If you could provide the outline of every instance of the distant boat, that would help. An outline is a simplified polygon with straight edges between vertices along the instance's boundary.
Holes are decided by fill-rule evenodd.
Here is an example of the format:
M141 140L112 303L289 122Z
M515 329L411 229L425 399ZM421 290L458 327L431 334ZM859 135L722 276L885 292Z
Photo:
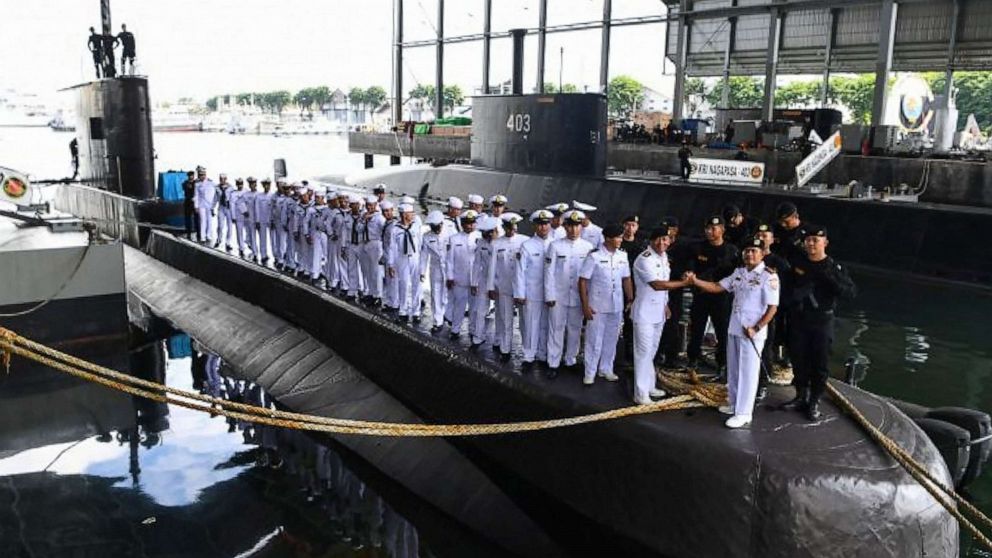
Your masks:
M17 94L11 91L0 92L0 127L43 127L48 126L52 116L46 105L33 95L25 95Z
M59 132L75 132L75 116L71 112L67 117L63 110L58 110L48 123L48 127L54 131Z
M153 110L152 115L152 129L156 132L198 132L203 131L204 127L202 119L198 116L191 113L187 107L181 105L162 110Z

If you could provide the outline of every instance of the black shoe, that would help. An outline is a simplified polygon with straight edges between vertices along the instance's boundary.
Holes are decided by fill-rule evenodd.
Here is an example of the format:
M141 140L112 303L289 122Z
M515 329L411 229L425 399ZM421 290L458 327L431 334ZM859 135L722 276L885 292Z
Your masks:
M480 343L472 343L469 348L470 351L478 351L484 344L484 342Z
M558 367L549 367L545 370L545 376L550 380L555 379L558 375L559 370Z
M420 324L421 320L421 317L419 316L415 316L412 318L412 322L415 324Z
M442 326L438 326L436 325L431 327L430 332L431 334L435 334L439 332L443 329Z
M451 332L449 335L449 339L454 340L458 340L460 337L460 333L456 332Z
M782 404L779 408L786 411L802 411L806 409L808 401L808 392L807 388L796 388L796 394L793 399Z
M524 361L523 363L522 361L520 368L521 372L529 372L534 368L535 364L533 361Z
M814 401L806 406L805 414L808 420L814 422L821 420L822 414L819 408L819 403Z
M501 353L499 357L499 360L504 363L509 362L511 359L511 353Z

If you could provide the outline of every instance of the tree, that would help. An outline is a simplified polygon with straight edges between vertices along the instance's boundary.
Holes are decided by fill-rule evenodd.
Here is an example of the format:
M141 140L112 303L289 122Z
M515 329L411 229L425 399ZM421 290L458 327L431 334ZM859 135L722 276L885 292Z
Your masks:
M323 110L323 106L331 101L332 93L328 86L320 86L311 88L311 93L312 99L318 110Z
M421 100L422 103L429 106L433 101L435 94L435 89L434 85L429 85L419 84L408 93L410 100L415 99Z
M458 85L448 85L444 87L443 94L444 107L448 109L449 113L453 112L455 107L461 105L464 100L464 94Z
M383 87L375 85L376 86L371 86L365 90L364 100L369 111L371 117L376 109L383 104L387 97L387 93Z
M261 94L266 106L276 114L280 114L284 108L292 102L292 95L289 91L281 90Z
M705 81L699 78L690 78L686 80L684 88L688 113L690 116L694 115L702 103L706 100L709 90Z
M545 93L549 94L564 93L578 93L578 88L575 84L569 83L563 83L561 88L559 91L557 84L550 82L544 82L544 89Z
M218 107L218 101L219 97L215 96L207 100L205 104L208 110L212 111L216 111Z
M304 88L297 92L293 97L293 101L300 109L301 117L304 110L305 110L312 115L312 108L314 101L313 92L312 88Z
M730 108L748 108L761 107L763 100L763 83L756 78L745 76L734 76L729 78L730 97L729 95L730 106L723 107L723 86L722 82L705 94L705 98L711 107Z
M875 74L861 74L853 77L838 76L830 79L830 89L828 97L831 102L839 103L848 109L854 122L865 124L870 124L875 82Z
M251 103L252 95L251 93L240 93L236 95L236 104L243 106L247 106Z
M366 99L365 94L365 90L359 87L353 87L348 94L348 101L353 110L358 110L357 107L361 107L365 105Z
M608 107L610 114L617 116L626 117L639 106L644 99L643 85L632 77L624 75L613 77L608 84L607 93Z
M955 98L957 108L959 112L957 126L959 130L965 125L970 114L975 114L976 120L981 128L985 129L992 125L992 72L968 71L960 71L953 74L952 86L957 92ZM924 75L934 93L940 95L944 91L946 82L944 73L932 72Z
M821 98L822 86L822 81L818 80L811 81L794 81L780 87L776 87L774 103L776 108L802 108L817 104Z

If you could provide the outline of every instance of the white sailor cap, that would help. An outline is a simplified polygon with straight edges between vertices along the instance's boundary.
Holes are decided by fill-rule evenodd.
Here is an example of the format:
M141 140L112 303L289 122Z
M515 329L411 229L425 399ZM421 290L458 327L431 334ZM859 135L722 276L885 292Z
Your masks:
M568 203L562 202L557 202L559 203L552 204L546 207L546 209L552 212L556 215L561 215L568 211L569 207Z
M329 190L328 193L328 197L336 198L340 196L340 194L338 190Z
M481 195L475 194L470 194L467 198L468 203L475 204L484 204L484 199Z
M549 223L554 216L554 215L550 210L544 209L540 209L533 212L530 216L530 221L537 224Z
M443 214L438 210L433 210L428 213L425 222L429 225L439 225L443 223L444 219Z
M586 216L583 212L576 209L574 209L564 214L563 219L565 223L576 224L581 224L585 220Z
M315 185L317 186L312 186L311 189L314 193L315 195L323 197L326 195L326 187L319 185Z
M492 217L487 216L483 216L479 221L477 226L480 231L492 231L496 229L499 223L499 219Z
M342 190L343 191L338 191L337 196L337 197L342 198L349 199L351 195L347 192Z
M284 184L288 183L286 177L278 177L274 180L277 185L280 184ZM223 176L225 175L220 175Z
M459 209L463 209L463 202L460 198L452 196L448 198L448 207Z
M504 226L511 225L515 225L524 219L523 217L517 213L511 212L507 212L500 216Z
M413 197L409 196L403 196L401 199L401 203L413 205L416 205L416 201Z
M584 212L593 212L598 209L594 206L577 201L573 201L573 207Z
M505 195L497 194L490 197L489 203L492 205L505 205L508 203L508 199Z
M349 204L360 204L362 203L362 199L359 195L355 194L349 194L348 199Z
M399 212L402 213L413 212L414 210L413 205L405 203L403 203L399 205Z
M366 203L375 204L373 203L378 203L378 197L374 195L368 195L365 199Z
M394 203L388 200L384 200L380 203L380 207L382 211L386 211L391 210L394 208Z

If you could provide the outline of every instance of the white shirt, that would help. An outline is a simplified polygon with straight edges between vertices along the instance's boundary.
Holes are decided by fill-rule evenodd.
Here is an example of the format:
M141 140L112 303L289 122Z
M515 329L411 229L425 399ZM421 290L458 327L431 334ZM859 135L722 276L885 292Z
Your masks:
M553 241L561 239L566 238L567 234L565 230L563 225L558 226L560 227L555 228L551 228L549 234L549 238Z
M502 296L513 297L513 284L517 265L520 246L530 237L517 233L511 237L505 236L500 237L493 241L493 251L487 284L487 290L496 290Z
M545 300L571 306L577 306L581 304L578 292L578 279L583 260L594 248L589 242L579 238L573 241L566 238L552 242L549 246L545 259Z
M448 241L445 267L447 274L446 280L453 280L457 286L470 287L470 274L476 248L476 241L480 238L480 233L474 231L470 233L461 232L451 236Z
M537 236L531 237L522 243L517 253L517 262L513 286L513 294L514 298L540 302L544 302L544 288L545 258L548 247L552 241L550 235L546 238L541 238Z
M479 236L476 247L471 268L471 273L469 279L469 286L479 288L486 290L493 257L493 249L492 242Z
M262 192L257 192L254 197L254 218L255 222L265 225L269 225L272 220L272 207L274 199L274 194Z
M429 231L423 234L420 255L420 267L423 273L430 266L431 274L437 279L437 274L440 274L440 279L445 279L445 265L447 248L447 239L443 238L440 233L436 233Z
M759 321L766 311L768 306L779 306L779 279L776 273L766 268L764 262L760 262L754 269L749 271L746 267L739 267L729 276L719 281L721 287L734 294L733 303L728 330L729 334L741 337L745 336L744 327L752 327ZM755 339L765 339L767 335L767 326L756 334Z
M598 313L615 313L623 311L624 303L623 278L630 278L630 271L629 262L625 251L618 249L612 252L605 249L591 251L585 259L580 270L580 277L589 280L587 293L589 308Z
M603 229L591 222L589 225L582 228L581 237L589 242L597 249L601 247L604 240L603 233Z
M210 178L205 178L204 180L196 181L195 184L194 207L198 209L213 209L217 201L218 195L217 185Z
M651 281L670 281L670 268L667 253L659 254L649 247L637 257L634 264L633 277L636 292L631 311L631 318L633 322L647 324L656 324L664 322L668 300L668 290L656 290L650 286Z
M388 253L387 265L394 268L400 260L406 258L409 262L419 265L420 259L420 252L422 241L422 228L414 221L408 226L398 222L392 227L390 227L390 233L392 246Z

